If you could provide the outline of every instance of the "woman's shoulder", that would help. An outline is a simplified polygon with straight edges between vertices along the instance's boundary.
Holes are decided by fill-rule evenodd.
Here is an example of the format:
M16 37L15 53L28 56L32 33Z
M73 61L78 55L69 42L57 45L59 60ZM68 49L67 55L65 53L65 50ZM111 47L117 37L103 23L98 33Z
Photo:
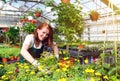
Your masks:
M34 35L33 34L29 34L27 35L26 36L26 37L24 41L25 44L32 45L34 41Z
M33 38L35 36L33 34L30 34L26 35L26 38Z

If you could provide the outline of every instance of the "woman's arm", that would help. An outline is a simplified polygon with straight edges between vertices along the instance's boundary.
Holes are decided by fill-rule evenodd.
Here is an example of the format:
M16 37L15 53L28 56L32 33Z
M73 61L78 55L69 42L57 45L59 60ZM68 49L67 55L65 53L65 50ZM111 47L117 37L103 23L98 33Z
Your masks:
M56 57L59 58L59 50L57 46L58 45L53 44L49 46L53 49L53 50Z
M21 54L28 62L32 64L33 63L35 59L32 57L28 51L29 45L27 44L23 44L22 48L21 49L21 53L20 51Z

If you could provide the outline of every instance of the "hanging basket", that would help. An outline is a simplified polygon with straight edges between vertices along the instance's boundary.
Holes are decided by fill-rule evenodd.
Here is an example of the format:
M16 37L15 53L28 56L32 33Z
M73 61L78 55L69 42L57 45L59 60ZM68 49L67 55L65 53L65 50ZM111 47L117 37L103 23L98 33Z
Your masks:
M61 0L61 2L66 3L70 3L70 0Z
M41 13L39 12L35 12L35 17L37 18L41 16Z
M93 21L97 21L99 18L99 13L96 11L94 10L90 12L90 19Z
M104 30L102 30L102 33L105 34L107 32Z

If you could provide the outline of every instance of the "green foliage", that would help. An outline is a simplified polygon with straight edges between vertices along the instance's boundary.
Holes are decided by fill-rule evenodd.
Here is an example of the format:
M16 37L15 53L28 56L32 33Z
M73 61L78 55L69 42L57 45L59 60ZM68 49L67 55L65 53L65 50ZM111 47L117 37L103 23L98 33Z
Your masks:
M18 56L20 52L20 48L7 47L3 47L5 48L0 48L0 57L4 58L2 57L9 58L12 56Z
M2 64L0 64L0 77L6 73L6 71Z
M97 11L93 10L90 12L90 15L98 14L99 16L99 13Z
M8 41L12 44L18 43L17 42L19 39L19 31L20 31L19 27L14 26L10 26L8 31L6 32L5 33L5 38L9 40Z
M36 27L36 25L34 23L28 22L26 23L25 24L22 28L22 31L28 33L33 33Z
M42 9L38 8L36 8L35 7L34 12L38 12L42 13L43 12Z
M32 11L28 11L26 14L26 16L30 16L34 17L34 12Z
M75 41L80 40L81 34L83 33L84 25L83 18L81 13L82 9L82 7L80 7L80 6L69 3L69 4L60 3L60 4L56 6L54 5L52 5L53 9L51 9L57 13L53 15L58 17L54 20L52 21L55 22L57 24L57 28L55 29L59 32L54 32L57 34L65 37L66 40L64 41Z

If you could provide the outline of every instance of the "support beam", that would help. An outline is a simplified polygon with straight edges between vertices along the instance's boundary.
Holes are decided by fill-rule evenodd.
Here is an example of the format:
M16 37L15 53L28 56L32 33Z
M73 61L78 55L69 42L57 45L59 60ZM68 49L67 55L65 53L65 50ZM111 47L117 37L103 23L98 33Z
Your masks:
M102 2L106 5L112 9L113 9L113 11L119 10L119 8L114 4L113 3L111 4L110 0L99 0Z

